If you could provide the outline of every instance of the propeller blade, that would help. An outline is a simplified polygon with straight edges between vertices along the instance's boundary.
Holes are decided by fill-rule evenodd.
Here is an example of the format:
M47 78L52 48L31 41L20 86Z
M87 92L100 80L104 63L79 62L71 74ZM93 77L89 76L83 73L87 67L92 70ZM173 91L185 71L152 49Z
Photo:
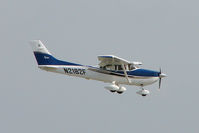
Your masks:
M163 78L159 77L159 90L161 86L161 79Z
M161 82L162 78L167 77L167 75L163 73L162 72L161 68L160 67L159 76L159 90L161 86Z
M161 87L161 77L162 71L160 66L159 78L159 90Z

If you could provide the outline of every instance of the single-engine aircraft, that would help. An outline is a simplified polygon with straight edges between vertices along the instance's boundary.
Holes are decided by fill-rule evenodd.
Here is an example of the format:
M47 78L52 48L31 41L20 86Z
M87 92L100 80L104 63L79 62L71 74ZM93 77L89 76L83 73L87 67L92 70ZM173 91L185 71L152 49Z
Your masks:
M159 89L161 85L161 79L167 75L163 73L162 73L160 68L160 71L155 71L144 69L139 68L139 65L143 64L140 62L130 62L126 60L113 55L102 55L98 56L98 60L100 61L99 66L99 67L83 65L60 60L55 58L48 50L40 40L31 40L30 43L32 48L39 67L40 69L48 71L67 75L72 76L80 77L82 78L96 80L111 83L110 85L104 87L111 92L117 92L118 94L122 94L127 89L121 84L126 85L131 85L140 86L140 90L136 93L142 96L145 96L149 94L149 91L143 88L145 86L150 85L154 83L159 80Z

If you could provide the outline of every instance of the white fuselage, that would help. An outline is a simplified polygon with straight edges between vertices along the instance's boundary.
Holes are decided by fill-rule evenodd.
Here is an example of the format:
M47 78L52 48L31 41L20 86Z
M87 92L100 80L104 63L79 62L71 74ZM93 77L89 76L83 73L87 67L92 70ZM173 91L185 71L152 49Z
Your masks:
M39 65L39 67L40 69L52 72L63 74L71 76L81 77L82 78L96 80L111 83L115 82L117 84L135 85L138 86L144 86L152 84L157 81L158 81L159 77L141 77L139 76L129 77L129 82L124 76L120 75L114 75L107 72L111 72L108 70L102 70L98 68L90 66L80 66L62 65L52 65Z

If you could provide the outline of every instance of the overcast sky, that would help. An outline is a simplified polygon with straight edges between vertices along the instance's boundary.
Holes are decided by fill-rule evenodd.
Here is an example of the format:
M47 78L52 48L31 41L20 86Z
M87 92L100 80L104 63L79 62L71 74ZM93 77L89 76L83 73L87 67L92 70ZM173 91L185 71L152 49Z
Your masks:
M2 0L0 6L0 60L1 64L0 75L0 132L3 133L130 133L134 132L145 133L195 133L199 131L198 122L199 124L198 85L198 72L199 64L198 59L199 55L198 51L199 47L199 2L195 0L102 0L58 0L54 1L44 0L34 0L30 1L24 0ZM170 77L163 79L161 91L158 91L158 83L145 87L152 93L144 98L136 94L140 87L133 86L127 86L127 91L121 95L113 94L104 89L105 83L101 82L88 80L51 73L46 72L38 69L31 49L28 42L33 39L40 39L53 54L57 58L82 64L89 65L98 65L97 55L106 54L112 54L130 61L139 61L143 62L143 68L158 70L160 66L164 72Z

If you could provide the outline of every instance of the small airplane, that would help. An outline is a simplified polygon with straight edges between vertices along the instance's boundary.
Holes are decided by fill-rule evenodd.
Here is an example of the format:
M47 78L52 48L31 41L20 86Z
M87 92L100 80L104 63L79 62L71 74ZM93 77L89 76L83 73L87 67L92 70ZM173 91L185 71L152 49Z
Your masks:
M30 43L32 48L39 67L40 69L61 74L63 74L71 76L81 77L82 78L96 80L106 82L111 84L107 86L104 87L111 92L117 92L118 94L122 94L127 89L124 87L120 85L122 84L127 85L131 85L140 86L140 90L136 93L142 96L147 96L150 92L142 87L149 85L150 85L158 81L159 79L159 88L160 90L161 83L161 79L167 76L165 75L167 74L162 73L160 68L160 71L155 71L144 69L139 68L139 66L143 64L140 62L130 62L126 60L113 55L102 55L98 56L98 60L100 61L99 66L99 67L94 66L90 66L73 63L67 61L63 61L55 58L48 50L40 40L31 40Z

